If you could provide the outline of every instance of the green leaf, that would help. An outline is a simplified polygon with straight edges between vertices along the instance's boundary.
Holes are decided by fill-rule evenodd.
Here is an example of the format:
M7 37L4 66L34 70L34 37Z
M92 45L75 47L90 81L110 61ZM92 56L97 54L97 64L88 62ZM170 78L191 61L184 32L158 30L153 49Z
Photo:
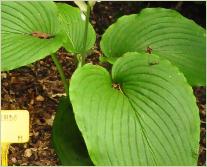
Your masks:
M95 165L121 165L125 166L130 165L196 165L198 156L199 140L199 113L193 93L192 89L188 84L183 74L167 60L163 60L152 54L149 63L146 54L132 53L127 53L126 55L118 59L113 66L112 71L112 79L108 72L102 67L88 64L77 70L72 77L70 88L70 96L78 126L83 135L90 156Z
M57 3L57 4L59 11L59 17L60 23L63 28L64 33L65 31L66 40L64 43L64 47L66 48L68 52L77 53L81 53L82 51L84 35L85 27L85 22L81 17L81 13L79 8L73 7L69 5L61 3ZM94 30L91 24L89 24L88 31L88 33L86 45L86 51L87 51L92 48L94 44L96 39L96 35ZM85 16L82 12L82 16L84 17Z
M76 124L72 109L72 107L67 97L62 97L60 100L55 118L53 125L52 134L52 139L55 150L60 160L62 165L70 166L68 165L76 166L76 165L80 166L87 165L87 166L92 165L92 163L88 154L84 141L78 128Z
M191 85L205 85L205 67L206 37L205 29L204 29L191 20L187 19L177 12L173 10L160 8L148 8L143 10L142 10L140 14L135 14L121 17L118 21L109 27L104 34L101 43L101 48L107 58L111 60L116 59L124 54L124 53L133 51L142 52L146 52L148 46L152 49L152 53L160 55L160 57L168 59L182 71Z
M48 55L57 51L57 49L61 47L63 35L61 35L59 26L58 25L58 15L57 8L54 2L14 2L8 2L4 1L2 4L2 31L1 29L2 37L2 49L1 47L2 55L2 64L1 68L3 71L10 70L32 63L45 57ZM41 39L33 34L37 33L36 35L44 34L45 37L49 35L48 39Z

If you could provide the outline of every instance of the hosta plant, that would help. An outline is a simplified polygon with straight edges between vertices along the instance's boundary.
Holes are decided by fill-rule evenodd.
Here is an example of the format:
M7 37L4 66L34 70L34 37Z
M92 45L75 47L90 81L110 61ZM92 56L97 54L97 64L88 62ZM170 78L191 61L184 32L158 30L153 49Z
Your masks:
M191 86L205 85L205 30L194 22L184 17L175 10L159 8L146 8L139 13L121 17L104 32L100 45L103 54L100 58L101 61L107 61L113 65L110 71L98 65L85 64L85 59L95 42L95 32L89 21L90 11L93 3L76 2L82 10L63 3L45 2L41 1L35 2L4 2L2 4L2 61L1 70L6 71L30 64L47 56L51 55L63 82L67 97L61 97L53 125L53 145L63 165L190 165L196 165L198 157L199 141L199 112ZM56 55L57 51L62 46L78 60L77 68L69 82L66 78Z

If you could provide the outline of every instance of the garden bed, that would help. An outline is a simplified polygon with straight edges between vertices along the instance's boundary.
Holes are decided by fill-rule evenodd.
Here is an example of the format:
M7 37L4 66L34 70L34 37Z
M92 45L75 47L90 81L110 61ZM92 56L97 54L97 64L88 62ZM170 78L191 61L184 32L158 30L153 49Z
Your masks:
M60 165L57 155L55 153L51 143L51 131L56 109L59 99L64 93L64 89L59 76L53 63L52 59L48 56L48 57L31 65L7 72L2 72L1 78L2 84L2 97L1 101L2 105L2 109L27 109L30 113L30 142L23 144L11 144L9 151L9 165ZM87 57L87 62L97 64L99 57L101 54L99 46L99 42L102 35L109 25L116 21L117 18L123 15L137 13L142 9L146 7L163 7L176 9L188 18L192 19L205 28L205 2L201 3L187 2L180 3L176 2L100 2L95 5L94 10L91 17L91 21L97 34L97 40L95 48L91 54ZM196 97L200 112L201 124L201 130L200 149L198 165L205 165L206 163L206 115L206 87L194 87L194 93ZM63 66L66 75L69 79L74 71L76 66L74 58L63 49L59 49L59 55L60 61ZM110 68L110 65L106 63L100 65ZM67 3L74 5L71 1Z

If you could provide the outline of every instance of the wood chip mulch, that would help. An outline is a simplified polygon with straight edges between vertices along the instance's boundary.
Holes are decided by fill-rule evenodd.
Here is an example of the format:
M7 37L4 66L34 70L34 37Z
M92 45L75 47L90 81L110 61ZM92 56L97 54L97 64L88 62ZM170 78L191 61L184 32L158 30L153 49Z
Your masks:
M60 96L64 95L63 86L58 75L55 67L50 57L46 57L46 58L31 65L7 72L1 72L1 105L2 109L27 109L30 113L30 139L28 143L22 144L11 144L9 151L9 165L35 165L40 166L49 165L51 166L60 165L58 158L54 151L51 141L51 131L56 109ZM102 3L97 3L91 17L93 26L94 26L97 33L97 40L95 49L88 57L87 62L91 62L98 65L98 57L101 55L99 46L99 42L101 35L109 25L115 21L119 17L124 14L137 13L141 8L148 7L165 6L169 8L172 6L172 8L176 6L177 2L171 2L167 3L157 2L100 2ZM194 89L194 93L197 99L197 104L200 110L201 126L201 135L198 165L206 165L206 87L198 87ZM59 58L66 74L67 78L70 78L75 69L76 65L73 56L65 52L64 49L59 49ZM205 25L204 17L199 16L203 12L194 8L189 8L189 6L194 6L189 2L190 5L185 5L189 3L184 3L179 6L180 12L188 14L190 19L191 17L204 27ZM111 66L107 64L100 64L109 69ZM68 2L67 3L72 4L72 2ZM194 12L191 10L197 10Z

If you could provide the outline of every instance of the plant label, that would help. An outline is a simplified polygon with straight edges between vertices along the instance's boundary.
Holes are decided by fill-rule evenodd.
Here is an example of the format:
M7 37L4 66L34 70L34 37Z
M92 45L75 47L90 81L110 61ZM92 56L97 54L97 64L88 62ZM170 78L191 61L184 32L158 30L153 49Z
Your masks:
M0 111L1 119L1 143L23 143L28 142L29 138L29 112L26 110L2 110Z

